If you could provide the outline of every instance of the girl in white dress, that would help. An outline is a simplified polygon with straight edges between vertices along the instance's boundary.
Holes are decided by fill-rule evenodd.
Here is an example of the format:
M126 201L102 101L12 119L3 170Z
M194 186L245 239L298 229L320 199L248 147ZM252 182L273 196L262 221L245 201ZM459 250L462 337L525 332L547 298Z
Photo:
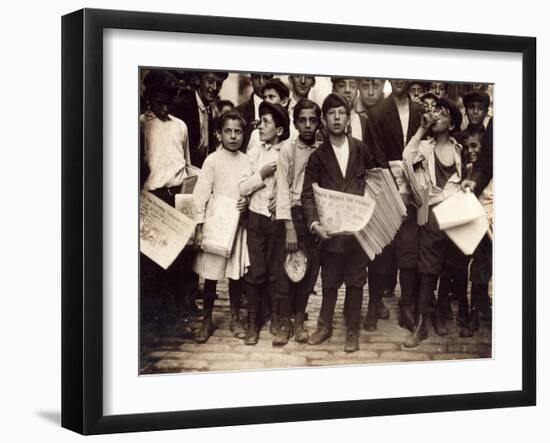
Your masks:
M246 123L242 115L237 111L229 111L221 116L221 131L222 145L220 149L207 157L203 165L193 194L196 206L196 216L197 226L195 243L198 247L202 242L206 208L210 199L218 195L234 199L237 210L242 213L246 210L248 203L246 198L240 197L238 184L241 177L247 161L246 155L239 150L242 144ZM197 274L205 279L204 294L204 314L201 328L196 337L197 342L202 343L206 342L213 331L212 313L216 294L216 285L218 280L228 277L231 314L230 329L236 337L243 338L245 334L239 315L241 288L241 277L245 274L249 264L246 237L246 230L240 222L235 237L234 243L228 258L202 250L197 254L194 265L194 269Z

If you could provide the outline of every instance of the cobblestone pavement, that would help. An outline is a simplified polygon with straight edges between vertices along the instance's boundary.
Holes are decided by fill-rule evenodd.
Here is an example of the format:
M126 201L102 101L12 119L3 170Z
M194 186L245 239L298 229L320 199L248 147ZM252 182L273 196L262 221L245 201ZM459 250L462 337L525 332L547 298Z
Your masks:
M201 371L219 371L253 369L377 363L484 358L492 358L491 325L482 320L480 330L470 338L461 338L455 321L447 321L449 335L437 336L429 324L429 338L413 349L406 349L402 345L409 332L397 325L399 286L396 290L396 296L383 298L390 311L390 320L378 320L378 330L374 332L361 331L359 352L347 353L343 351L345 340L345 328L342 314L344 291L340 289L334 320L332 337L320 345L299 344L291 339L287 345L282 347L273 347L268 327L263 327L257 346L246 346L241 339L234 338L229 330L230 313L226 281L218 283L218 297L216 301L213 318L216 329L206 344L197 344L194 340L177 336L182 324L176 324L162 335L146 334L142 336L141 374L170 373ZM314 331L321 303L321 295L311 295L307 310L309 318L306 325L310 332ZM367 293L363 305L363 319L366 313ZM192 327L199 328L200 320L191 322ZM457 306L452 304L456 315ZM322 293L319 286L316 293ZM243 309L243 318L247 318Z

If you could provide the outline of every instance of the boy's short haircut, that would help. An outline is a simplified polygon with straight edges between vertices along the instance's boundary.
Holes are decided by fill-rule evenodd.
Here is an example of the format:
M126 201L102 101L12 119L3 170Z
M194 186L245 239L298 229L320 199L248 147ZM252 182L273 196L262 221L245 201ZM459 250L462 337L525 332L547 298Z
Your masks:
M222 114L219 119L218 129L221 131L222 130L224 125L227 120L236 120L240 122L243 132L246 131L247 124L246 120L242 114L242 113L238 111L233 109Z
M472 102L476 101L480 102L485 109L488 109L490 104L490 99L489 95L485 92L480 90L473 90L463 95L463 102L465 107L468 107Z
M290 94L289 88L278 78L272 78L265 83L261 91L263 95L267 89L274 89L278 93L281 100L286 99L284 98L289 98Z
M283 141L289 138L290 134L289 128L290 122L287 111L279 104L275 104L268 102L264 100L259 107L259 116L261 117L264 115L269 114L272 116L275 126L283 128L283 133L281 137L280 136L280 141Z
M223 80L225 81L228 77L228 72L220 71L202 71L199 73L199 77L201 77L206 74L210 73L215 75L219 77Z
M294 110L293 111L293 119L295 122L298 118L301 111L305 109L313 109L316 115L320 120L321 116L321 110L317 103L311 100L307 99L302 99L298 101L298 102L295 106Z
M449 113L451 121L454 127L453 129L449 129L449 134L454 134L459 131L461 126L462 120L462 115L454 105L445 98L439 98L436 103L435 107L446 108Z
M437 97L433 92L429 92L429 91L425 93L420 97L420 101L423 101L428 98L432 98L433 100L438 101L439 99L438 95Z
M325 115L329 109L344 106L348 115L352 114L351 113L351 109L346 98L336 93L332 93L327 96L323 102L322 107L322 114Z
M468 137L477 136L480 140L483 149L484 129L480 128L475 128L469 127L455 134L454 137L460 144L464 144Z
M221 112L223 108L223 107L228 106L232 109L236 107L235 106L233 102L229 100L222 99L217 101L216 104L217 109Z
M160 98L168 104L172 103L176 95L178 88L174 86L165 84L158 83L155 83L148 85L145 91L145 96L150 102L155 97L157 97L157 101Z
M341 76L339 77L330 77L330 79L332 83L333 86L337 84L339 81L346 80L353 80L357 82L358 82L363 79L352 77ZM374 80L373 78L372 80Z

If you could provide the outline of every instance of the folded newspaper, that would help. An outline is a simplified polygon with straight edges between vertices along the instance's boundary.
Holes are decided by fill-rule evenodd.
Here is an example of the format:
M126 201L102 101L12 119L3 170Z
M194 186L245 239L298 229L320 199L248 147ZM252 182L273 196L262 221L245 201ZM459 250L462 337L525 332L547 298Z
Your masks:
M477 246L487 232L489 225L485 210L475 195L471 192L457 192L442 202L433 207L433 212L439 226L465 255L472 255Z
M320 187L315 183L313 185L314 197L320 221L328 230L329 234L334 235L353 235L365 227L369 221L374 211L375 203L374 199L367 195L360 196L342 192L325 189Z
M427 170L422 162L413 163L412 161L404 161L404 173L410 185L411 194L412 198L412 202L417 209L417 225L422 226L428 222L429 204L429 196L431 184L429 174Z
M154 195L146 191L142 191L140 195L140 251L164 269L168 268L187 244L195 229L195 222L180 211L172 207Z
M407 215L407 210L404 204L398 188L392 174L388 169L375 168L367 170L365 197L375 201L374 210L372 215L366 226L356 233L355 236L361 246L370 259L372 260L392 241L400 227L403 219Z
M196 222L196 205L194 196L191 194L175 194L175 208L184 214L188 217ZM194 245L194 234L189 239L187 245Z
M203 251L222 256L226 258L230 257L238 227L240 216L241 214L237 208L237 200L223 195L211 196L206 208L201 247Z

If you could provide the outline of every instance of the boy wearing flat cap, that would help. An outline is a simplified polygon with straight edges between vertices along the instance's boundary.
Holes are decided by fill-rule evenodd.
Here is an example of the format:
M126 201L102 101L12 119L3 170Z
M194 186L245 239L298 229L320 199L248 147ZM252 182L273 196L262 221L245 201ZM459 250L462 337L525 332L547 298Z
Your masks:
M490 104L490 98L488 94L481 90L474 90L467 93L463 96L463 102L465 107L468 124L467 130L474 129L486 129L488 122L487 118Z
M451 261L454 268L462 267L467 268L467 259L440 229L433 213L433 207L457 192L461 192L462 170L462 147L452 135L461 123L462 115L447 99L439 98L434 111L423 114L420 127L405 148L403 152L403 159L412 163L422 162L430 174L429 207L428 223L419 229L418 270L420 278L415 325L410 335L404 343L404 347L417 347L427 336L427 317L431 314L434 321L434 328L439 335L445 327L444 323L443 310L447 305L447 300L438 299L436 311L431 303L436 284L445 264Z
M259 126L259 133L261 144L253 147L247 153L248 161L247 170L239 185L240 196L250 198L249 208L247 245L251 264L248 273L244 276L248 307L248 329L244 344L251 345L257 344L259 334L257 317L260 307L260 303L265 303L269 300L272 305L272 312L278 312L273 307L277 300L277 283L281 270L282 259L280 256L283 250L278 243L281 235L278 231L282 225L275 220L276 191L275 174L279 152L284 142L289 136L289 120L287 111L281 105L263 101L259 108L260 121ZM261 298L260 293L266 295Z
M323 102L322 111L322 120L327 130L328 137L310 156L306 167L304 184L301 200L307 224L322 240L321 253L322 304L318 320L317 330L309 337L308 343L312 345L320 344L332 335L332 325L338 290L344 282L346 286L346 307L347 332L344 350L352 353L359 349L359 335L363 289L366 282L366 269L369 259L353 235L332 237L328 234L327 228L321 224L316 205L313 190L314 182L323 188L356 195L364 195L365 187L365 173L367 169L375 167L372 154L364 143L346 134L346 129L350 116L350 106L348 100L337 94L331 92Z

